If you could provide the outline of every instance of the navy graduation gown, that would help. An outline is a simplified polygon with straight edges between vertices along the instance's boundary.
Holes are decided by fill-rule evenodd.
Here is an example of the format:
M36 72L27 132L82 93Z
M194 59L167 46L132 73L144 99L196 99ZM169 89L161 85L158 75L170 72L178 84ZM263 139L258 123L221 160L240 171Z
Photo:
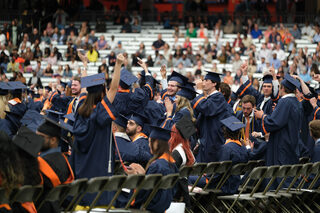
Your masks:
M228 109L228 104L225 99L221 92L217 92L206 98L201 94L192 101L192 105L196 115L197 115L197 129L198 127L200 141L199 152L196 158L198 162L210 162L217 161L218 159L217 155L219 151L225 140L223 135L222 128L221 120L232 115Z
M248 162L249 158L249 154L245 147L241 145L239 141L237 141L238 143L230 141L229 143L227 139L227 143L225 144L221 147L221 151L219 153L219 161L227 161L231 160L233 165L240 163L244 163ZM240 180L240 176L238 175L232 175L234 176L230 176L221 189L224 193L228 194L232 194L236 193L241 182Z
M166 110L164 105L162 104L160 104L153 100L149 100L146 106L145 106L143 111L145 115L148 119L150 124L153 125L159 125L165 118L165 114Z
M253 132L261 132L263 133L261 126L261 120L256 119L254 115L253 116L250 123L250 129L249 133L251 134ZM243 114L243 111L238 111L235 116L241 121L245 124L245 118Z
M132 143L136 144L139 148L141 150L146 153L148 158L151 159L152 157L152 155L150 151L149 143L148 138L145 134L141 133L137 137L132 140Z
M142 149L143 148L137 145L139 144L135 143L131 142L131 141L128 137L128 136L125 137L116 133L115 134L115 139L118 146L121 157L124 162L136 163L145 164L151 159L151 154ZM119 157L117 153L116 155L116 159L119 159Z
M178 111L174 113L174 115L167 118L166 119L161 125L162 128L171 129L173 125L179 121L184 115L189 115L190 117L190 112L187 107L185 107L183 108Z
M266 160L266 166L274 165L278 165L295 164L299 162L299 157L300 153L299 149L300 131L302 115L299 105L302 104L295 98L294 94L290 94L289 97L283 98L280 99L277 106L271 115L263 115L262 122L262 127L264 132L270 132L270 136L269 141L267 145Z
M113 106L109 101L107 97L105 96L102 101L98 103L91 113L90 117L85 118L76 113L76 116L74 126L74 143L71 155L70 163L73 169L74 173L76 179L83 178L89 178L103 176L109 176L113 174L114 160L114 153L115 153L111 129L111 122L116 119L116 112ZM112 193L106 192L101 197L97 205L105 205L112 199ZM90 205L95 195L85 195L80 204L81 205Z
M160 188L146 209L152 212L160 213L165 212L166 209L168 209L172 201L173 197L175 193L175 188L165 190L161 189ZM174 163L170 163L165 159L161 159L159 158L150 164L150 165L146 172L146 175L151 174L161 174L164 176L170 174L176 173L179 171ZM135 200L134 206L135 208L139 208L146 200L150 194L152 190L141 190L138 194Z

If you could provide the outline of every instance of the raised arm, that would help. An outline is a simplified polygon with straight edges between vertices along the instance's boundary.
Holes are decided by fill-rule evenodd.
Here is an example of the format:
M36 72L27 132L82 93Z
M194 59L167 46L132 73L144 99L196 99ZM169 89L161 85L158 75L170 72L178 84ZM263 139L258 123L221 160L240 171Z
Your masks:
M115 97L118 89L120 78L121 67L123 63L125 58L124 57L122 54L120 54L117 56L116 63L114 68L114 72L113 77L110 85L110 89L107 92L107 97L110 103L113 103Z

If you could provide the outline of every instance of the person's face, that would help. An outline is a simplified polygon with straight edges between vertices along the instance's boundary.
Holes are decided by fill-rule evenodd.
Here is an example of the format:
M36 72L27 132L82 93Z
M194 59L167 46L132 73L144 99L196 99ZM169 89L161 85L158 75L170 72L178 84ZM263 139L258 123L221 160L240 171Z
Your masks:
M71 91L73 95L77 95L80 94L81 90L81 86L79 81L73 80L71 86Z
M131 137L132 136L136 134L137 132L138 125L137 125L135 121L131 120L128 120L126 131L126 134Z
M40 132L36 131L36 134L41 136L44 140L43 147L42 145L41 152L42 152L47 150L53 147L51 146L53 145L51 145L54 141L53 142L54 138Z
M205 79L203 82L203 89L205 92L212 91L215 86L215 82L214 84L211 80L207 79Z
M168 83L167 92L169 96L173 96L177 93L179 88L178 87L178 82L174 81L169 81Z
M245 117L251 116L249 115L252 113L253 107L252 103L248 102L249 103L243 103L242 106L242 110Z
M181 97L178 95L177 95L175 101L175 103L177 106L180 101Z
M272 91L272 83L263 83L262 90L264 95L268 97L271 95Z

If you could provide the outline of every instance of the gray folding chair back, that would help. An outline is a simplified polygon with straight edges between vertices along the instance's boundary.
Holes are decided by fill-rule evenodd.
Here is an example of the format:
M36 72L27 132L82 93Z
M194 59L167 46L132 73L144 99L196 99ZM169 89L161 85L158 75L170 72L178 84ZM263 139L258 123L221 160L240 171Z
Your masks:
M71 201L65 210L66 211L70 211L74 206L74 204L77 200L80 195L86 190L87 184L88 179L87 178L83 178L81 179L77 179L70 183L70 188L68 192L60 202L60 204L61 206L63 202L67 196L71 196L73 197L71 200Z
M236 164L231 168L226 176L224 176L224 178L221 183L216 187L219 189L223 186L230 176L235 175L239 175L243 174L246 169L247 163L240 163Z
M306 180L309 176L311 173L313 165L313 163L306 163L304 164L303 164L302 168L300 173L301 173L300 183L299 184L296 189L298 190L302 190L301 189L306 182Z
M186 178L190 176L192 170L192 166L184 166L179 169L179 173L181 178Z
M254 168L258 166L258 161L254 160L251 160L247 162L247 164L246 168L245 168L247 172L251 172Z
M102 188L106 185L109 179L109 177L107 176L103 176L101 177L95 177L88 180L85 188L80 194L77 199L73 204L73 207L70 209L73 210L87 193L95 193L100 192ZM94 206L97 201L95 199L92 203L94 202Z
M191 188L190 190L191 194L194 188L195 188L202 177L202 176L204 173L207 166L207 163L197 163L192 166L192 170L190 174L190 175L195 176L197 176L197 178L195 182Z
M203 189L205 192L214 178L215 174L221 174L221 178L217 186L214 190L218 190L218 187L222 182L224 178L227 174L232 165L232 161L223 161L219 162L215 162L213 163L217 164L214 168L214 172L211 173L211 176L206 184L203 188ZM207 165L209 166L212 164L210 163ZM210 191L212 191L211 189Z
M10 202L12 203L17 202L22 203L27 202L31 202L36 201L40 194L41 194L43 189L41 185L34 186L28 185L24 186L23 186L18 189L14 190L14 191L10 196Z
M156 193L159 189L165 189L163 190L169 189L174 187L177 182L179 178L179 174L168 174L170 175L162 176L160 183L157 188L152 191L149 196L145 202L141 207L141 209L146 209L152 200Z
M9 195L7 193L6 189L2 188L0 188L0 205L3 204L9 204Z
M265 174L264 173L264 178L270 178L269 182L268 183L262 193L262 195L265 195L276 179L276 178L275 174L279 171L280 167L279 165L274 165L276 166L269 166Z
M133 200L134 200L140 191L141 190L148 190L153 189L157 191L161 182L160 179L161 181L162 174L148 174L150 175L146 175L145 177L137 187L135 187L135 191L134 192L127 203L125 207L125 209L128 209Z
M60 201L63 196L67 193L68 193L69 189L70 189L70 185L66 184L61 184L63 185L59 185L51 189L45 196L45 197L37 207L37 210L41 209L41 208L45 202L49 202Z
M312 167L311 174L315 175L314 176L314 177L308 188L309 189L313 189L314 185L316 184L320 177L320 160L319 162L315 162Z

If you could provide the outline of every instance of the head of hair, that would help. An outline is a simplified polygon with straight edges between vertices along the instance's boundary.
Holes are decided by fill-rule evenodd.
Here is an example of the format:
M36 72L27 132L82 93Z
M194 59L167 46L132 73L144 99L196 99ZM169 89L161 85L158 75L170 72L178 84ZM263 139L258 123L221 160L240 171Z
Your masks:
M162 155L165 153L168 153L170 156L169 146L168 141L158 139L150 138L151 143L151 147L153 154L153 156L149 161L146 167L146 170L150 165L151 163L157 159ZM158 144L157 148L158 149L154 150L153 143L154 143L157 142Z
M8 100L7 96L0 96L0 119L4 119L6 115L5 111L10 111L9 105L8 104Z
M256 98L255 100L254 96L250 95L245 95L241 100L242 103L251 103L253 107L256 105Z
M316 74L320 74L317 64L313 63L311 67L311 71L315 72L313 73Z
M179 96L179 98L176 108L176 112L180 110L185 107L187 107L187 108L189 111L193 122L197 121L196 120L194 117L193 107L192 109L190 102L187 98L186 98L182 96Z
M1 186L5 189L8 196L13 189L18 187L23 184L23 176L21 163L20 159L18 155L17 149L5 132L1 131L0 132L0 136L1 140L0 147L0 157L1 159L0 164L0 168Z
M126 133L124 132L126 132L126 128L119 125L115 122L113 120L112 125L114 125L116 127L118 132Z
M311 134L311 136L317 139L320 138L320 120L314 120L309 123L309 127Z
M281 84L281 88L284 88L284 91L286 94L295 93L295 91L288 88Z
M194 157L191 151L190 144L190 142L184 138L182 136L179 131L176 127L176 125L173 125L171 135L171 137L168 143L169 143L169 150L172 154L173 149L178 145L181 143L184 150L186 154L187 158L187 160L186 165L189 166L193 165L193 164L195 161Z
M240 138L240 131L242 130L232 131L226 127L224 125L223 127L223 134L225 139L239 140Z
M81 84L81 77L77 76L73 77L73 80L76 81L80 82Z
M229 85L227 83L221 82L220 85L220 90L222 94L223 94L226 101L228 101L231 95L231 89Z
M89 93L88 92L87 97L84 102L79 108L78 111L79 115L80 115L85 118L88 118L91 114L93 110L95 105L96 105L101 101L103 96L105 96L105 90L101 90L103 91L100 91L92 93Z
M216 82L211 80L212 83L216 83L215 88L217 89L215 90L219 90L221 82Z

